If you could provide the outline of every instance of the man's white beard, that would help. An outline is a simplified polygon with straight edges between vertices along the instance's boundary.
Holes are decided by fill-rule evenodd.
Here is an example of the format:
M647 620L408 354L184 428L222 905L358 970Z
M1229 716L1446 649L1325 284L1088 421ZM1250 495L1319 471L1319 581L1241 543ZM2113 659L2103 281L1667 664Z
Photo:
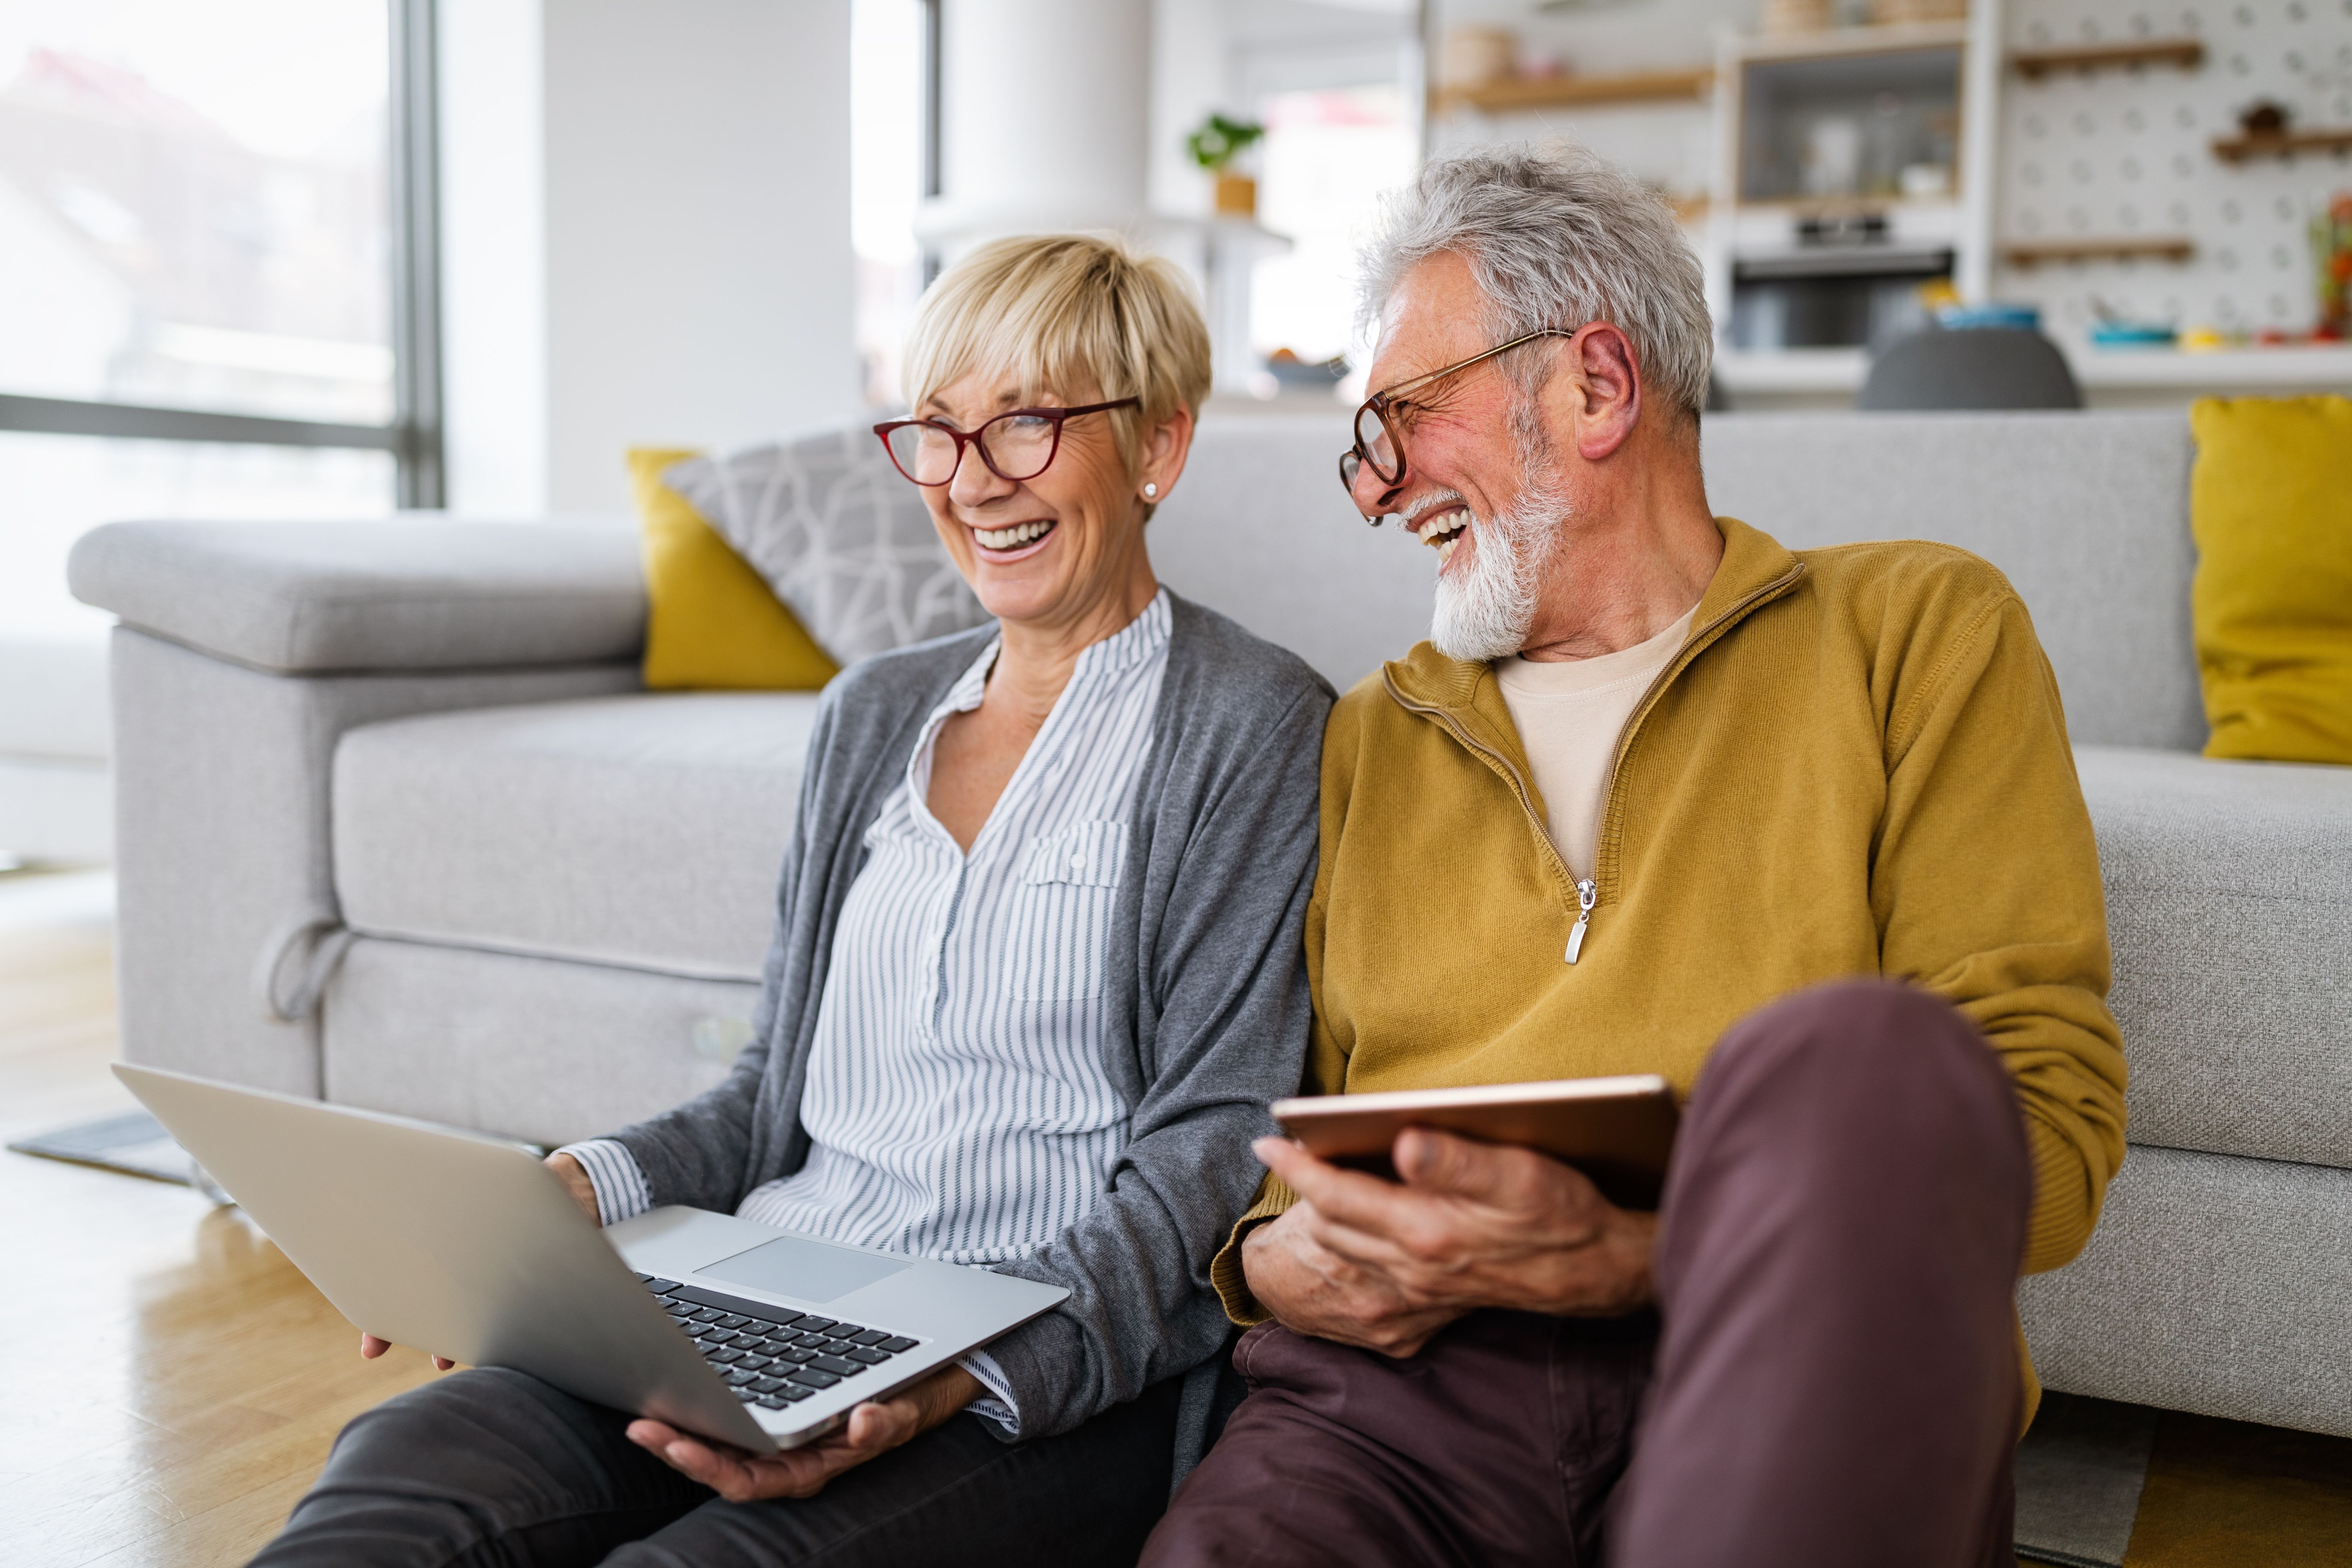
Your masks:
M1570 510L1567 497L1552 485L1529 485L1513 505L1492 519L1473 518L1469 531L1475 542L1466 571L1439 575L1435 589L1432 642L1442 654L1462 661L1486 662L1517 654L1524 646L1535 616L1542 578L1559 538L1559 525Z

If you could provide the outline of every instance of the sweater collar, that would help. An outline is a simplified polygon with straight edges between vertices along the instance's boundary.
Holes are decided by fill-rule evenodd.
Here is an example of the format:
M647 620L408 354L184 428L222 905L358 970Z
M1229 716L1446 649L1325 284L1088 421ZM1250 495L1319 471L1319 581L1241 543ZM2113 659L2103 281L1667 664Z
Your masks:
M1402 658L1383 665L1386 682L1393 694L1409 706L1443 708L1480 739L1522 764L1525 758L1490 664L1450 658L1423 640ZM1792 584L1804 569L1801 560L1769 535L1737 520L1719 516L1715 521L1725 540L1725 552L1694 614L1685 647L1710 641L1748 612Z

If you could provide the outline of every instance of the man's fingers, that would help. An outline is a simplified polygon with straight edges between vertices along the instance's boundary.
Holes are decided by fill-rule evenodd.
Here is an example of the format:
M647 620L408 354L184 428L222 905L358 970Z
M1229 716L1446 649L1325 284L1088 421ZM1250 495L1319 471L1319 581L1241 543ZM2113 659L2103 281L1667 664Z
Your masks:
M1579 1196L1598 1196L1586 1177L1569 1165L1529 1150L1492 1144L1432 1129L1410 1127L1400 1133L1392 1148L1392 1160L1402 1180L1415 1191L1453 1197L1496 1207L1517 1209L1556 1202L1559 1192L1574 1192Z
M376 1359L383 1355L390 1348L389 1342L362 1331L360 1337L360 1352L364 1359Z
M1402 1181L1412 1187L1476 1199L1491 1199L1501 1194L1514 1173L1494 1157L1506 1152L1496 1147L1432 1129L1409 1127L1398 1134L1391 1150L1392 1161Z
M1407 1236L1378 1230L1369 1230L1337 1220L1318 1211L1305 1221L1304 1235L1322 1250L1346 1263L1378 1275L1393 1288L1401 1288L1400 1276L1420 1270L1432 1260L1429 1254L1415 1247L1412 1238L1420 1235L1418 1228Z
M1401 1201L1409 1201L1409 1194L1396 1184L1328 1164L1287 1140L1264 1137L1253 1146L1257 1156L1300 1195L1315 1205L1327 1216L1380 1229Z

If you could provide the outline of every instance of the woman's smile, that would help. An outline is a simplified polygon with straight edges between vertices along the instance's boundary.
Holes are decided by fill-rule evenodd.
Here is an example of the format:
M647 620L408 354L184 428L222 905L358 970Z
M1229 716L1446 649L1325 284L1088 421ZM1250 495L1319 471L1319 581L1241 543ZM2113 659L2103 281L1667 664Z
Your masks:
M975 524L966 524L981 558L996 563L1007 563L1024 559L1043 550L1047 540L1057 531L1058 519L1048 517L1020 521L990 528Z

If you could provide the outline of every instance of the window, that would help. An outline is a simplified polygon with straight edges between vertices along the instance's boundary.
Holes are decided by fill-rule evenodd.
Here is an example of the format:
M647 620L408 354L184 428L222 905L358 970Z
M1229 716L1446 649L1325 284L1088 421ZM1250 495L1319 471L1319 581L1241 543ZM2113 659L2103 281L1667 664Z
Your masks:
M47 631L89 621L65 596L61 561L72 539L91 524L119 516L347 517L439 501L432 206L431 0L0 0L0 631Z
M1258 263L1252 302L1252 346L1263 356L1287 349L1302 362L1318 363L1349 353L1353 343L1357 275L1356 253L1382 195L1411 181L1417 162L1416 132L1394 83L1276 93L1260 101L1266 133L1261 154L1260 222L1294 240L1291 252Z

